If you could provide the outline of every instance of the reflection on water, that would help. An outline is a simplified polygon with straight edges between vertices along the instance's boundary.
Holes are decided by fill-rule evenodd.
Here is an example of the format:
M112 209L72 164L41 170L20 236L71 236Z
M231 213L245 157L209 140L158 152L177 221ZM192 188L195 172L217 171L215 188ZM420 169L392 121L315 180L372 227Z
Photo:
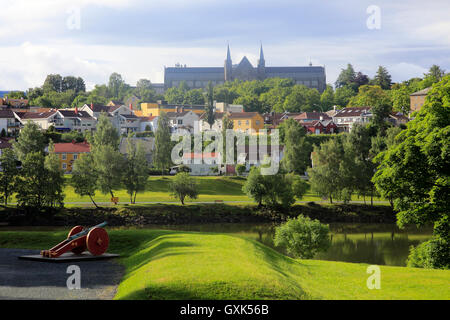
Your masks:
M405 266L410 246L418 244L429 239L432 233L432 229L428 228L418 229L414 227L410 227L400 231L395 224L360 224L342 223L340 224L329 224L330 228L332 240L332 244L327 252L317 254L315 259L384 265ZM272 224L223 223L221 224L177 225L170 225L166 226L158 225L144 226L143 228L222 233L228 233L252 239L263 243L285 254L287 254L278 248L274 248L273 241L274 230L276 225ZM0 228L0 230L10 230L14 229L19 230L65 230L68 228L60 227L30 227L26 228L22 227L13 228L9 227L7 228ZM113 227L110 229L128 229L128 227Z

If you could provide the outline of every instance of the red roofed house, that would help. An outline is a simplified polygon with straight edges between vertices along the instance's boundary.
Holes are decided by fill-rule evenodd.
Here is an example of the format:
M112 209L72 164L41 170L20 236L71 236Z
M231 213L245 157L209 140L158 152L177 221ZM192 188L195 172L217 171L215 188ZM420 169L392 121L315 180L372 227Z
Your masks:
M79 143L74 142L68 143L54 143L54 151L59 157L61 168L65 173L70 173L72 170L74 161L79 157L85 154L90 153L90 146L86 141Z
M332 118L328 116L328 114L321 112L304 112L299 115L293 118L297 121L307 130L307 133L319 134L336 133L338 128L336 124L333 122Z

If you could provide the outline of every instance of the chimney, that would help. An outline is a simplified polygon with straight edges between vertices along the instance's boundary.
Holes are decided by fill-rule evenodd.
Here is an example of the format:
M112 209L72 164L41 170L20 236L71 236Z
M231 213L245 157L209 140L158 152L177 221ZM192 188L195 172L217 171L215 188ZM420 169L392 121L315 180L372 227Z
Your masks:
M91 110L93 110L93 105L92 101L90 106Z
M75 107L75 114L78 114L78 109L79 108Z
M132 110L133 110L132 105L132 103L129 104L129 109Z
M321 115L320 117L320 121L322 121L323 120L323 116Z

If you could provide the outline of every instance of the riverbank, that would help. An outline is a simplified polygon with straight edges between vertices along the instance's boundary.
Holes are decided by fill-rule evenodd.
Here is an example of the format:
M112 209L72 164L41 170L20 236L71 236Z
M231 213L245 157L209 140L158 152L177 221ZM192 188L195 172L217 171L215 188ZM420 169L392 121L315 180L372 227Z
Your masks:
M110 230L110 252L122 254L119 261L125 268L125 273L120 283L115 299L450 299L450 289L447 284L450 280L450 271L381 266L381 289L367 289L367 264L361 264L314 260L301 260L289 258L258 242L232 235L162 230L133 229L131 230ZM66 237L68 231L43 232L5 231L0 233L0 247L38 249L49 247Z
M92 225L102 221L107 221L110 226L141 225L166 225L210 223L244 223L267 222L281 222L291 217L295 217L301 214L325 223L338 222L369 223L395 223L395 214L390 206L384 205L371 206L362 204L319 204L313 202L295 205L289 210L277 210L250 205L206 204L192 204L184 206L168 204L123 205L112 207L105 207L97 209L89 207L68 207L52 213L32 211L11 207L0 210L0 224L14 226L67 226L79 224L84 225Z

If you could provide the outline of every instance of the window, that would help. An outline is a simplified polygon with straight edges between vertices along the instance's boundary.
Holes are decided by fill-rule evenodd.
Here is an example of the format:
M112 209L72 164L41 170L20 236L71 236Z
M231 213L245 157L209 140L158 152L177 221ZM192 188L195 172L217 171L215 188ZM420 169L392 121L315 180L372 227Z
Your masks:
M67 158L67 154L63 153L62 156L62 160L66 160Z
M257 119L255 122L256 125L259 125L260 123L259 119L258 121Z
M240 126L241 125L241 121L239 119L238 121L238 125Z
M66 169L67 168L67 164L66 163L62 163L62 169Z
M246 125L249 125L249 120L246 120Z
M78 154L74 154L73 156L73 160L77 160L78 158Z
M180 125L184 124L183 123L183 120L182 119L178 119L178 122L176 122Z

